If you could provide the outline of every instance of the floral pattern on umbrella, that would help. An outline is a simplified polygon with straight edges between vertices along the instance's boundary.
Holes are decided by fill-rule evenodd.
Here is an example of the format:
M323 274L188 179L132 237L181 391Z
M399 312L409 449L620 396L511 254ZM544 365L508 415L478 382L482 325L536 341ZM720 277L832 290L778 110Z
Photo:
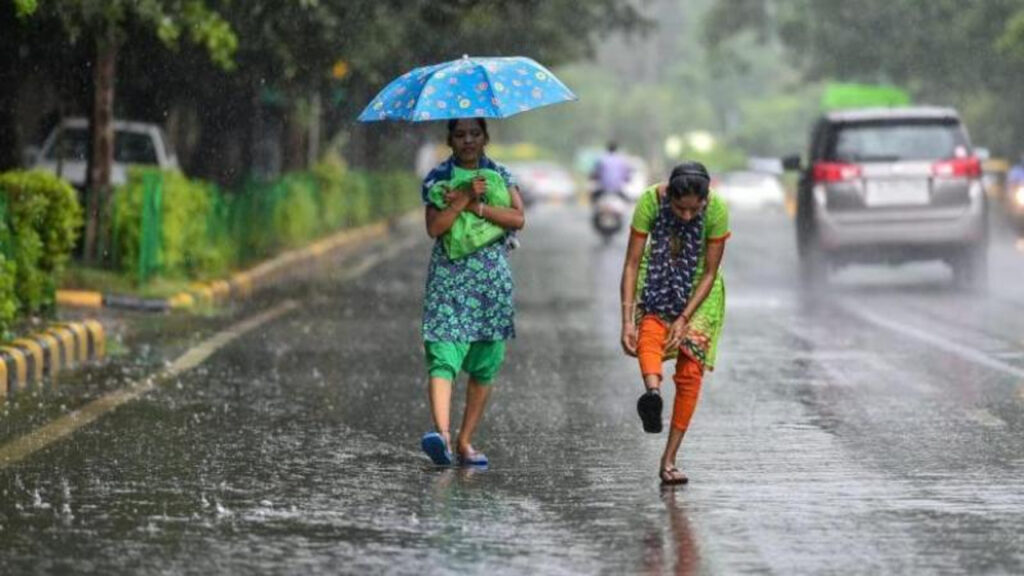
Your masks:
M425 121L478 117L503 118L548 105L577 100L576 95L548 70L534 60L524 57L464 58L458 60L412 70L393 81L378 94L360 115L359 120L366 122L390 120Z

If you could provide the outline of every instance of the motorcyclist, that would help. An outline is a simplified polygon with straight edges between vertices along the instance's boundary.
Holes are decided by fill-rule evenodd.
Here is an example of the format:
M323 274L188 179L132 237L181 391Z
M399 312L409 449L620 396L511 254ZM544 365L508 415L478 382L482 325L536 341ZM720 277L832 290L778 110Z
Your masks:
M1019 157L1018 162L1012 166L1007 175L1006 181L1007 183L1007 189L1011 190L1016 187L1024 185L1024 152L1022 152Z
M627 200L624 189L632 175L633 169L625 156L618 152L618 144L614 141L610 141L607 146L607 152L600 157L596 163L590 177L595 181L596 186L591 198L592 203L596 204L603 194L615 194Z

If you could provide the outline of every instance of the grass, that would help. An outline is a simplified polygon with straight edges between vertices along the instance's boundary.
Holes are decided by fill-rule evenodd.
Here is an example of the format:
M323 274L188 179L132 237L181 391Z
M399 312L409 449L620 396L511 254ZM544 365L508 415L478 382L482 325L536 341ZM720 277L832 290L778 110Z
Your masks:
M116 271L90 267L77 263L71 263L64 274L59 288L69 290L85 290L148 298L168 298L180 292L187 290L192 281L188 280L174 280L157 277L140 287L135 280L127 277Z

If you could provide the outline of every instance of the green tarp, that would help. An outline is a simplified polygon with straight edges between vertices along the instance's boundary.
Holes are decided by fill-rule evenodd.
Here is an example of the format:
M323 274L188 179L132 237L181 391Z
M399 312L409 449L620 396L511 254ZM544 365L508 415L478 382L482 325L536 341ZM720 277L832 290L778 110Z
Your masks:
M907 92L895 86L846 83L832 83L827 85L822 98L822 109L826 111L853 108L876 107L893 107L906 106L911 103L911 98Z

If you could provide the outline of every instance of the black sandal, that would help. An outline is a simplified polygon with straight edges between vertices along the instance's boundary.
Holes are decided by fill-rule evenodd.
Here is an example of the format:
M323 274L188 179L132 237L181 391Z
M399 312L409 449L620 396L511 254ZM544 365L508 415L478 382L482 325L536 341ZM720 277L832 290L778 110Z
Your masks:
M680 469L673 465L662 468L659 474L663 485L669 486L674 485L688 484L688 478Z
M662 430L662 418L661 418L663 403L660 393L655 389L649 389L640 397L637 403L637 410L643 425L644 431L648 433L660 433Z

